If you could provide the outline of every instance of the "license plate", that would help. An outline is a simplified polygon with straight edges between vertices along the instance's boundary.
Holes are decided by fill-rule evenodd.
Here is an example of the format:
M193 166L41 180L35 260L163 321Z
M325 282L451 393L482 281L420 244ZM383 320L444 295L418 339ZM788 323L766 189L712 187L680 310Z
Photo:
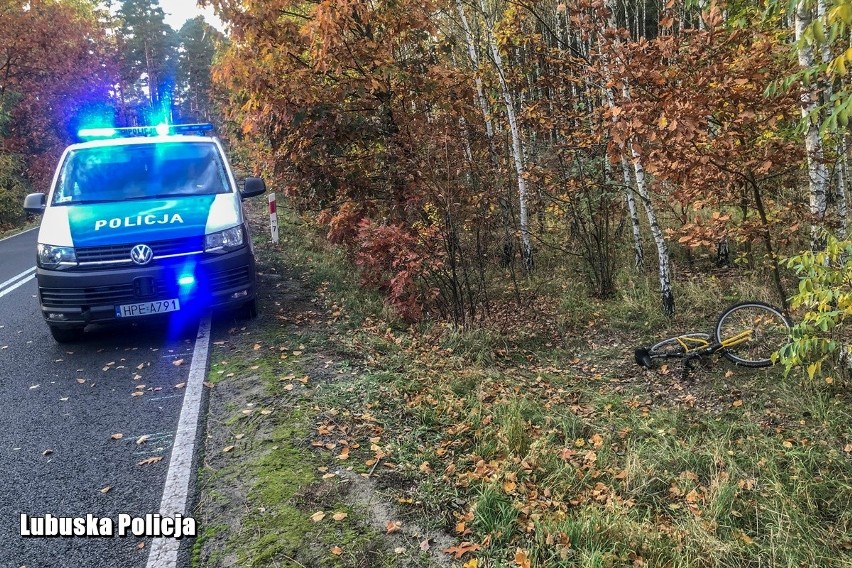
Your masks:
M130 304L120 305L115 307L116 316L122 318L142 316L180 311L179 299L169 299L167 300L153 301Z

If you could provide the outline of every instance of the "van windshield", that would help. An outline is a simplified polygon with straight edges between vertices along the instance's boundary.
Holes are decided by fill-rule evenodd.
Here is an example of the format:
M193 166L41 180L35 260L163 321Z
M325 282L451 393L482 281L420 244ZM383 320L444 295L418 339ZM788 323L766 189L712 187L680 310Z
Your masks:
M61 169L51 203L57 205L165 197L172 197L226 193L230 191L224 166L214 144L202 142L161 142L148 144L134 144L78 149L69 153Z

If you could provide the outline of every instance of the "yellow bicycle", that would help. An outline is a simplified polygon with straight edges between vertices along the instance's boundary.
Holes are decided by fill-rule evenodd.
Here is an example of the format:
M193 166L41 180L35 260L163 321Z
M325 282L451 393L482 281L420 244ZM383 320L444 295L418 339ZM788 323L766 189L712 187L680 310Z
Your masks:
M712 334L702 333L689 333L665 339L649 347L640 347L635 350L634 357L637 364L649 369L653 368L655 360L676 358L684 360L684 375L690 367L692 361L715 353L719 353L735 364L748 367L767 367L774 364L773 354L779 351L790 339L791 322L779 308L763 302L755 301L746 301L732 305L722 312L717 321Z

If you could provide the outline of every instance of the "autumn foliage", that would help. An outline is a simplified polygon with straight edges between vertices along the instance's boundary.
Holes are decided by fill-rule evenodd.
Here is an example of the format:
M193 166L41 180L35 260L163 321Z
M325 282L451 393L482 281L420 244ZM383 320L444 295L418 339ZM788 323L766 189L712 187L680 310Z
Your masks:
M643 212L647 212L660 264L660 286L670 286L669 256L693 261L696 252L725 250L750 267L772 269L778 295L785 294L778 266L779 251L798 243L796 227L808 221L806 194L800 191L806 153L796 130L799 113L796 89L768 91L773 82L796 71L786 43L790 34L749 8L729 9L714 3L704 13L672 2L657 13L658 21L635 19L632 6L614 9L607 3L578 0L557 3L415 2L322 1L309 3L283 0L245 5L229 0L211 2L232 25L233 43L214 70L214 80L231 101L228 116L258 163L277 176L301 211L314 212L333 240L349 248L367 283L382 289L409 320L437 312L464 324L488 314L495 271L513 269L526 229L532 236L533 248L566 254L580 264L594 294L606 297L615 293L615 272L630 265L625 225L633 225L635 257L643 266L649 241ZM529 190L518 194L522 179ZM500 51L497 61L489 41Z

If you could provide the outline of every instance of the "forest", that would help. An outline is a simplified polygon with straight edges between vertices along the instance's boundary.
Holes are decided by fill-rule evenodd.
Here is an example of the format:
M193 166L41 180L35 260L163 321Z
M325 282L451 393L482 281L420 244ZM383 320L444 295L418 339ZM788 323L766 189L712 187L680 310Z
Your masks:
M520 306L523 283L556 261L596 299L616 298L621 278L656 277L659 309L670 315L678 309L677 270L702 273L724 266L768 283L763 293L776 304L807 311L799 338L784 355L788 365L808 366L810 377L844 353L843 319L852 312L846 255L849 208L847 204L850 35L852 4L802 0L797 3L604 1L274 1L248 4L233 0L210 0L230 29L230 39L197 17L177 32L164 23L162 9L153 0L4 2L0 18L0 181L0 224L21 223L19 201L26 187L45 188L57 155L79 126L215 120L251 166L273 177L299 211L326 228L329 240L347 248L366 285L382 290L393 309L408 322L436 318L471 327L500 311L507 283Z
M412 557L474 568L505 566L848 566L852 548L851 439L849 401L852 308L850 118L852 111L852 0L201 0L224 21L224 33L197 17L174 31L156 0L0 0L0 235L32 223L20 208L26 192L47 191L55 162L80 126L214 122L239 175L261 175L280 199L281 243L269 241L265 204L252 205L263 305L258 321L234 327L214 346L210 369L211 400L236 391L212 426L227 431L208 452L199 480L201 537L194 546L194 564L217 566L234 557L242 565L405 566L393 544L418 522L444 537L414 541ZM706 330L726 305L749 298L777 305L795 322L791 341L772 357L780 364L760 372L714 361L683 376L674 363L646 371L633 364L633 348L684 332ZM343 468L404 514L369 530L339 483ZM221 519L224 510L238 520L233 531Z

